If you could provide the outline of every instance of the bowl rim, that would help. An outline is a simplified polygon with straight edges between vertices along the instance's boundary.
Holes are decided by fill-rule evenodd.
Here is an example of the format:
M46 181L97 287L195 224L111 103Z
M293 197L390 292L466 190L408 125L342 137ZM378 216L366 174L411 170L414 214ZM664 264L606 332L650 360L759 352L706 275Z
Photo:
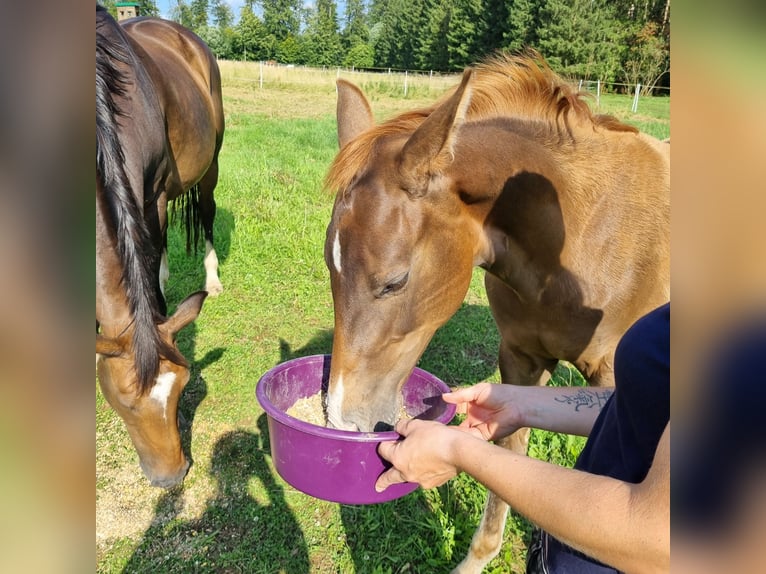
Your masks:
M265 379L297 362L316 362L332 356L328 354L318 354L294 358L276 365L263 374L256 385L256 396L260 405L269 416L278 422L296 430L320 437L351 442L373 443L399 440L402 436L395 431L361 432L336 429L315 425L292 416L276 407L266 396L263 383ZM443 392L449 392L450 388L437 376L418 367L414 367L411 374L416 372L421 375L432 378L439 386L443 386ZM447 423L454 418L456 410L456 404L446 403L446 409L445 414L449 412ZM440 422L436 419L431 419Z

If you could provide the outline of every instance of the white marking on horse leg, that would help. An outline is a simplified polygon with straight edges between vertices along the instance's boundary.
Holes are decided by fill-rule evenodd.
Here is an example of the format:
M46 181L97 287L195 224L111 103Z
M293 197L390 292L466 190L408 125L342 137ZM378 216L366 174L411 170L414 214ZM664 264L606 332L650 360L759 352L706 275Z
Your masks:
M218 259L214 247L210 241L206 240L206 249L204 261L204 265L206 272L206 283L205 290L212 296L216 296L223 292L223 287L218 276Z
M333 261L337 272L340 273L342 268L341 265L341 247L339 239L339 231L336 231L336 233L333 245Z
M466 556L456 568L452 570L452 574L480 574L488 563L498 554L502 545L503 533L509 508L507 504L493 493L489 491L481 521L474 535Z
M161 292L164 298L166 290L166 286L169 278L169 270L167 250L163 249L161 257L161 261L159 275L159 279Z
M167 422L167 402L173 387L176 377L176 375L172 372L160 374L156 379L155 384L151 390L150 397L161 405L163 409L163 417Z

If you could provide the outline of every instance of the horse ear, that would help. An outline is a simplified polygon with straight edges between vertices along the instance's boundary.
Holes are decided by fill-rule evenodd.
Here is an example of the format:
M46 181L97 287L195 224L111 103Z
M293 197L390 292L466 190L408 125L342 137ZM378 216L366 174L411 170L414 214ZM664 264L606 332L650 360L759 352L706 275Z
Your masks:
M173 337L181 330L196 319L200 312L205 299L208 294L206 291L198 291L189 296L180 303L174 313L161 327L168 332Z
M339 147L341 148L357 136L374 125L373 115L369 103L360 89L355 85L343 79L338 79L336 83L337 87L337 118Z
M433 111L418 129L411 136L402 149L399 169L403 179L402 185L410 194L417 195L425 194L430 176L443 170L451 159L452 146L457 129L463 122L471 99L469 84L473 71L469 68L464 71L460 85L449 99Z

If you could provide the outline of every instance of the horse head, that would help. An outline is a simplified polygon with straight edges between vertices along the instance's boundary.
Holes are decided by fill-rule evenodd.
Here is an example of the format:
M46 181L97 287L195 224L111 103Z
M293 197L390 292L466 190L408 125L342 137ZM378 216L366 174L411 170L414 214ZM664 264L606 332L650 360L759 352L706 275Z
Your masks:
M358 155L366 153L370 160L357 168L339 188L325 241L325 260L330 273L335 319L331 369L327 399L328 424L340 429L374 431L395 423L399 414L399 391L436 330L455 313L466 295L482 244L481 223L476 221L444 174L442 167L450 161L452 144L469 100L470 71L466 73L458 90L411 132L393 133L384 131L374 138L369 137L374 127L370 107L360 89L342 80L338 81L338 132L341 151L327 180L333 186L333 170L337 177Z
M154 486L171 487L183 480L189 467L189 462L183 452L178 424L178 406L180 396L190 377L190 368L175 344L175 337L180 330L195 320L201 309L206 293L202 291L191 295L182 302L172 316L157 326L158 334L165 348L171 350L160 355L159 367L150 387L145 389L137 377L136 358L132 328L116 336L97 335L96 343L98 379L105 398L125 422L129 434L139 456L140 464L145 475Z

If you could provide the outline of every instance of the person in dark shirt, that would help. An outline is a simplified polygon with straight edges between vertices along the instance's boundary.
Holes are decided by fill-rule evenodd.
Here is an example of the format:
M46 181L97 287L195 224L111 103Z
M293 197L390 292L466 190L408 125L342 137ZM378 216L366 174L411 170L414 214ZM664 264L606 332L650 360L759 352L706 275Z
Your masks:
M668 572L670 565L670 307L669 302L638 320L624 335L615 353L615 389L572 387L527 387L483 383L445 394L444 400L458 405L458 411L467 414L460 426L446 426L430 421L413 419L400 421L395 428L403 440L380 443L379 454L394 465L380 476L375 487L380 491L394 483L410 481L427 488L437 487L461 472L467 472L540 528L528 552L527 571L549 573ZM487 442L507 436L523 426L589 437L573 469L526 457Z

